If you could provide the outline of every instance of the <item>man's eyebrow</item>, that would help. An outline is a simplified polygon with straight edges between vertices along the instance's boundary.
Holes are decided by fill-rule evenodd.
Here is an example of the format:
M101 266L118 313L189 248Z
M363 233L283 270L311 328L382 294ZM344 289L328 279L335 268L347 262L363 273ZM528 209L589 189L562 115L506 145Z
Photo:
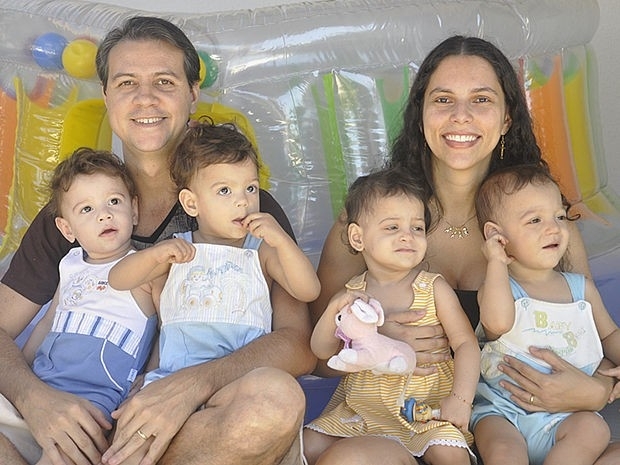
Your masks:
M153 77L168 76L172 76L179 79L179 74L171 70L163 70L153 73ZM133 72L119 72L110 76L110 79L116 79L126 77L136 78L137 74Z

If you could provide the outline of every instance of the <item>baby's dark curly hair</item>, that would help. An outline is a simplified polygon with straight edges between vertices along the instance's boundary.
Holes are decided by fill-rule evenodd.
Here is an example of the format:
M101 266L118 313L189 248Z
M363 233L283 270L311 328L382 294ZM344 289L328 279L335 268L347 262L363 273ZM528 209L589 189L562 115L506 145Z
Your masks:
M75 179L79 175L91 175L99 173L106 175L113 178L119 178L126 186L132 199L137 196L137 189L135 184L122 160L116 155L111 152L103 150L97 150L86 147L77 148L68 158L59 163L55 169L49 184L50 196L50 200L47 208L50 214L54 216L61 216L61 207L63 196L71 187Z
M171 178L176 185L178 191L188 187L191 181L200 169L216 164L235 164L250 159L256 166L258 171L260 164L257 153L250 140L231 123L215 124L209 117L202 117L199 122L194 123L187 129L187 133L171 158L170 167Z

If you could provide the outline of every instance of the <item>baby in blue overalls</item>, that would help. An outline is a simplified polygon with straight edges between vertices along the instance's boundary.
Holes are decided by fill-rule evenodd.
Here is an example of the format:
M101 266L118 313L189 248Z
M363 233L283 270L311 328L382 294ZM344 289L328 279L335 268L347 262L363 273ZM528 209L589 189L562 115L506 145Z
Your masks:
M540 371L549 372L549 365L531 355L529 347L548 348L591 376L596 371L604 355L616 364L620 363L620 331L606 310L593 281L581 275L557 271L564 267L570 232L568 209L557 184L546 171L534 166L514 166L495 172L486 179L477 194L476 207L479 223L486 239L483 250L488 262L485 283L479 288L480 321L488 342L482 348L481 377L474 403L471 422L476 443L485 465L510 463L528 465L592 464L608 445L610 434L609 427L598 413L587 411L568 413L550 413L536 408L536 397L530 394L527 401L516 401L499 383L507 379L500 369L503 358L507 355L518 358Z
M112 288L108 281L109 270L122 258L135 252L131 243L132 228L137 222L137 208L135 187L121 160L111 153L79 148L74 154L57 166L51 181L50 214L54 214L56 224L66 239L80 244L69 251L59 264L60 281L57 291L46 314L34 330L24 352L27 356L34 342L44 339L34 356L33 371L42 380L54 388L86 398L103 413L105 420L112 423L111 414L128 395L135 379L143 370L150 354L157 327L157 316L152 296L140 289L120 291ZM38 464L52 463L44 454Z
M187 214L197 219L198 230L176 234L173 238L126 257L113 268L110 275L110 284L119 289L128 289L151 282L154 288L162 289L159 306L161 328L159 342L159 367L146 375L146 384L183 368L223 357L272 330L270 291L274 280L296 299L308 302L318 297L320 285L312 264L291 238L271 215L259 211L259 163L257 155L249 140L231 124L216 125L207 120L190 127L184 140L177 149L171 163L171 175L179 190L179 200Z

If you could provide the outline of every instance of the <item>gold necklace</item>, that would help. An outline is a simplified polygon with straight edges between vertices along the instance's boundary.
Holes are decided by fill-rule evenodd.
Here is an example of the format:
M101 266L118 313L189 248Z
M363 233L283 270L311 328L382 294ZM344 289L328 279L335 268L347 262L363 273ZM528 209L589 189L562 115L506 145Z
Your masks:
M467 224L476 216L475 214L468 218L465 222L459 226L455 226L451 224L447 221L444 216L443 220L448 226L444 229L444 233L448 234L450 238L462 239L470 234Z

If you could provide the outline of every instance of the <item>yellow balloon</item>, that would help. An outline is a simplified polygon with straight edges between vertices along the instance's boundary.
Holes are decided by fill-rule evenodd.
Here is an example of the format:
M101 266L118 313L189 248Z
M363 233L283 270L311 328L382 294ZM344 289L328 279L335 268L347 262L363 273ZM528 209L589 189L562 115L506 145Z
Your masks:
M76 39L69 43L65 48L62 55L62 61L65 71L70 75L76 78L89 79L96 75L95 57L97 52L97 45L92 41L85 39Z

